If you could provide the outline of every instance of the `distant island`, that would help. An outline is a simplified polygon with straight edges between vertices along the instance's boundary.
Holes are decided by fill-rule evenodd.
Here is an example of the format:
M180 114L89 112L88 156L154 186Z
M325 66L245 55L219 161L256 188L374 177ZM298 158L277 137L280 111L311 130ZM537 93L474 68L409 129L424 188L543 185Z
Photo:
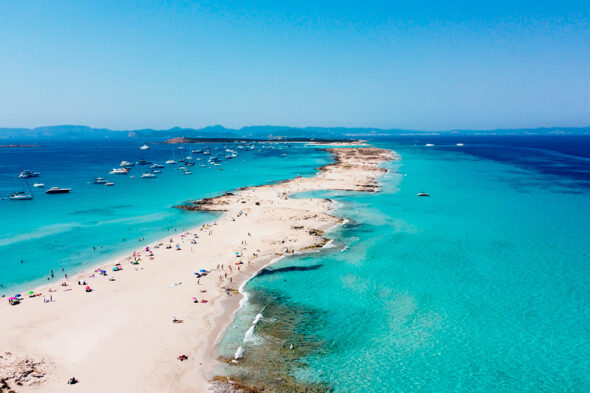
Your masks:
M377 138L393 136L466 135L590 135L590 127L562 127L484 130L461 130L431 131L392 129L365 128L325 127L297 127L264 125L243 127L238 129L227 128L221 125L215 125L197 129L191 128L176 127L164 130L149 129L127 130L115 130L77 125L59 125L34 128L0 128L0 140L11 140L20 142L30 140L38 141L52 139L75 140L108 139L133 139L143 141L156 141L163 142L173 138L210 139L220 138L229 139L256 139L260 140L287 139L311 139L342 140L364 138Z
M36 144L0 144L0 148L6 148L23 147L40 147L40 145Z

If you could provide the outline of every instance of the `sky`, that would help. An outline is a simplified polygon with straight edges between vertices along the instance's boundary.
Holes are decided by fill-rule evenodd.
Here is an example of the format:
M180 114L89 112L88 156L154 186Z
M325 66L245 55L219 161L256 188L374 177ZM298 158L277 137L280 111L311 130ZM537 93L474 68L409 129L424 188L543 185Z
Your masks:
M258 0L214 1L0 0L0 127L30 127L64 124L75 124L118 129L197 127L218 124L233 128L254 125L373 127L427 130L513 128L590 125L590 1L445 1L435 0L393 1Z

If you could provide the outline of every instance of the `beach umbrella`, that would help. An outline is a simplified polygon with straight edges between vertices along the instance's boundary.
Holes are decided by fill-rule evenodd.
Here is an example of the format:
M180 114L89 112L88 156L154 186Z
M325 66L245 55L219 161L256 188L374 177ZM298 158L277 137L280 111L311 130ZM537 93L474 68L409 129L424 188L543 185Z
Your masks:
M206 272L206 270L205 269L201 269L200 272Z
M21 297L22 296L19 292L18 294L15 294L14 297L17 298Z
M34 293L34 291L30 291L26 294L29 295L35 294Z

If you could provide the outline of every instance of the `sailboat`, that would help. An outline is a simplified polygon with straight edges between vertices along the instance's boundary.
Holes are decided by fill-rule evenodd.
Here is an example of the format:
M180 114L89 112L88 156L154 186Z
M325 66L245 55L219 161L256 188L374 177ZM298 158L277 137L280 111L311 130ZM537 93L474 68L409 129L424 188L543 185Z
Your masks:
M166 161L165 164L169 164L171 165L176 164L176 161L174 159L174 149L172 152L172 159Z
M19 191L21 192L16 192L10 195L9 198L11 200L31 200L33 199L32 195L27 194L23 191Z
M9 196L9 200L32 200L33 196L30 188L28 184L24 178L23 179L23 180L26 185L29 192L28 194L23 191L16 192L14 193Z

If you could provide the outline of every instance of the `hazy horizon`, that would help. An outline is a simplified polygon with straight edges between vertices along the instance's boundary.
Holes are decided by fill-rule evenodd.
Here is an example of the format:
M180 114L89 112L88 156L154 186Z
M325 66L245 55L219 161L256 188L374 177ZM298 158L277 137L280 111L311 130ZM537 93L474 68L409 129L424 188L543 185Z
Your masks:
M176 129L185 130L200 130L220 128L230 131L237 131L250 128L305 129L328 129L333 130L337 129L348 130L362 129L368 131L372 130L379 131L399 131L433 133L456 132L468 131L489 132L508 130L543 130L566 129L578 129L583 130L590 129L590 124L578 126L563 126L557 125L549 126L498 128L460 128L438 129L414 129L394 127L384 128L365 126L348 127L340 125L330 126L319 126L310 124L301 126L278 124L252 124L234 127L230 127L223 124L208 124L201 127L176 125L165 128L146 127L140 128L120 128L98 127L86 124L58 124L42 125L30 127L7 127L0 125L0 130L11 130L20 129L33 130L51 128L74 127L87 128L93 130L105 130L115 132L130 132L147 130L156 131L168 131Z

